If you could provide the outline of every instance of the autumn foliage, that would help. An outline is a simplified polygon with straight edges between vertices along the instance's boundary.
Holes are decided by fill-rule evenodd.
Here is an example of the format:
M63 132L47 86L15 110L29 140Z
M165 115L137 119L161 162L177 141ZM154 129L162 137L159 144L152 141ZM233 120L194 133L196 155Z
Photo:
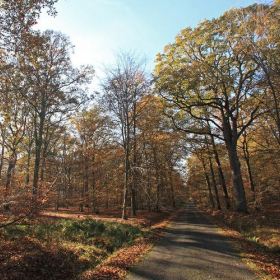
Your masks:
M218 219L231 221L228 225L263 247L268 255L278 256L279 224L276 223L280 196L280 122L279 99L280 81L279 0L270 5L254 5L244 8L232 9L215 19L203 21L194 28L186 28L157 56L155 69L152 75L145 70L145 57L133 52L119 52L113 65L104 67L104 78L100 79L100 91L90 94L88 88L95 74L92 65L85 65L78 68L71 64L71 54L74 48L67 35L50 30L42 32L36 30L35 25L44 8L52 16L56 15L54 0L10 1L0 1L0 207L1 251L0 259L4 280L12 270L12 277L71 278L79 277L97 279L122 277L133 263L152 246L157 232L150 229L152 224L190 200ZM277 277L277 262L271 256L271 274ZM118 224L107 223L109 212ZM263 261L259 266L269 266ZM267 218L271 223L263 223Z

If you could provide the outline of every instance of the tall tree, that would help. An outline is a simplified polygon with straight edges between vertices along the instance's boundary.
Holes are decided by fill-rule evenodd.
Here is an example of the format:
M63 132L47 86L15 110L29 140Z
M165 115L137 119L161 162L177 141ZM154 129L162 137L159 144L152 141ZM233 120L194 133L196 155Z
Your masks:
M22 94L22 98L30 105L34 130L35 148L35 162L33 178L33 194L37 193L41 155L44 138L44 130L47 122L49 123L59 121L66 117L71 112L77 110L85 98L83 85L85 85L90 81L93 71L91 67L83 67L79 70L72 66L70 58L70 52L73 48L68 38L60 33L52 31L45 31L42 35L38 34L34 37L34 44L32 50L19 56L16 67L23 82L20 86L14 84L12 77L8 76L9 82L14 85L15 89Z
M123 205L122 216L124 219L128 216L126 212L127 206L127 201L128 191L131 190L133 215L136 215L136 204L135 193L132 182L132 173L135 167L131 161L131 157L133 150L133 142L135 146L135 136L137 119L141 112L144 105L138 102L148 92L148 84L145 72L145 60L133 53L120 53L116 58L116 66L104 68L106 76L102 83L102 86L104 94L104 104L108 104L108 108L114 115L114 121L118 124L123 147L125 155L125 175L123 195Z
M166 46L163 54L158 55L155 72L156 86L161 95L171 106L170 112L173 116L174 122L188 118L201 123L200 127L194 126L182 126L185 131L197 134L211 134L225 142L229 157L236 202L236 209L243 212L247 212L247 205L241 170L237 150L237 142L242 134L262 112L260 110L260 102L263 92L256 82L256 77L259 73L259 66L245 55L240 46L239 29L240 25L237 10L233 9L216 19L206 20L193 29L189 28L184 29L176 38L175 43ZM240 123L240 115L248 115L246 123ZM253 8L249 7L243 9L244 14ZM211 133L207 124L208 122L212 128ZM254 102L247 101L254 98Z

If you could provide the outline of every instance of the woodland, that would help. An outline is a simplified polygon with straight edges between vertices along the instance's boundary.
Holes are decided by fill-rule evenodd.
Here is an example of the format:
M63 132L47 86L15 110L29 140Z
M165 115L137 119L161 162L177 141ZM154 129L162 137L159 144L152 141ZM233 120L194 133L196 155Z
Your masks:
M56 16L55 0L5 0L0 2L0 224L1 236L7 240L12 236L26 236L33 218L38 226L36 233L46 240L55 236L73 242L81 242L92 232L104 232L116 236L115 227L109 224L65 220L52 223L53 234L39 222L42 213L49 211L53 213L75 213L75 216L90 214L97 216L103 213L113 213L125 221L144 215L160 220L167 211L174 211L190 201L212 214L218 219L235 217L231 222L240 229L243 220L252 226L260 216L264 220L279 216L280 186L280 2L276 0L270 5L256 4L243 8L229 10L218 18L203 21L194 28L185 28L156 56L154 73L147 73L145 67L146 61L144 55L131 52L119 52L116 56L115 64L104 67L104 77L100 82L100 90L91 95L88 88L95 75L94 66L86 65L76 69L71 62L71 54L74 48L68 36L52 30L41 32L36 29L36 24L42 10L46 9L50 16ZM143 232L124 222L120 224L119 238L128 237L121 243L103 236L91 241L104 247L94 258L101 259L130 242L136 236L146 236ZM273 233L273 247L279 253L279 224L273 220L269 226ZM85 266L83 262L75 273L81 272ZM26 247L35 245L28 238ZM66 251L60 251L58 255L62 259ZM50 259L55 257L48 251Z

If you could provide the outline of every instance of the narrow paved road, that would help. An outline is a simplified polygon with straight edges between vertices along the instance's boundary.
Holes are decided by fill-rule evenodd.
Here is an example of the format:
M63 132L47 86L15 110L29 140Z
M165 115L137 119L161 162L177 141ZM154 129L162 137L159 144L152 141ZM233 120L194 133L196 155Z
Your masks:
M241 260L237 253L227 241L225 237L221 236L216 228L200 215L193 206L189 205L183 215L173 222L167 232L166 236L159 242L139 265L133 269L132 273L129 274L126 279L130 280L145 279L169 280L186 279L234 279L238 280L251 279L259 279Z

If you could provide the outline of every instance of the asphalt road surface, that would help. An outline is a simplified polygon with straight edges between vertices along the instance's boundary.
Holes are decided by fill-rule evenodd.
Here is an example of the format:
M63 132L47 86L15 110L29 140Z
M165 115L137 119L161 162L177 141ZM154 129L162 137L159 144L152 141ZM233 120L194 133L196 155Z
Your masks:
M259 279L241 260L238 254L222 235L219 234L217 229L200 215L192 205L188 205L185 213L175 220L168 229L165 236L140 263L140 264L133 269L126 279L130 280L145 279L169 280L184 279L193 279L197 280L202 279L234 279L238 280L253 279Z

